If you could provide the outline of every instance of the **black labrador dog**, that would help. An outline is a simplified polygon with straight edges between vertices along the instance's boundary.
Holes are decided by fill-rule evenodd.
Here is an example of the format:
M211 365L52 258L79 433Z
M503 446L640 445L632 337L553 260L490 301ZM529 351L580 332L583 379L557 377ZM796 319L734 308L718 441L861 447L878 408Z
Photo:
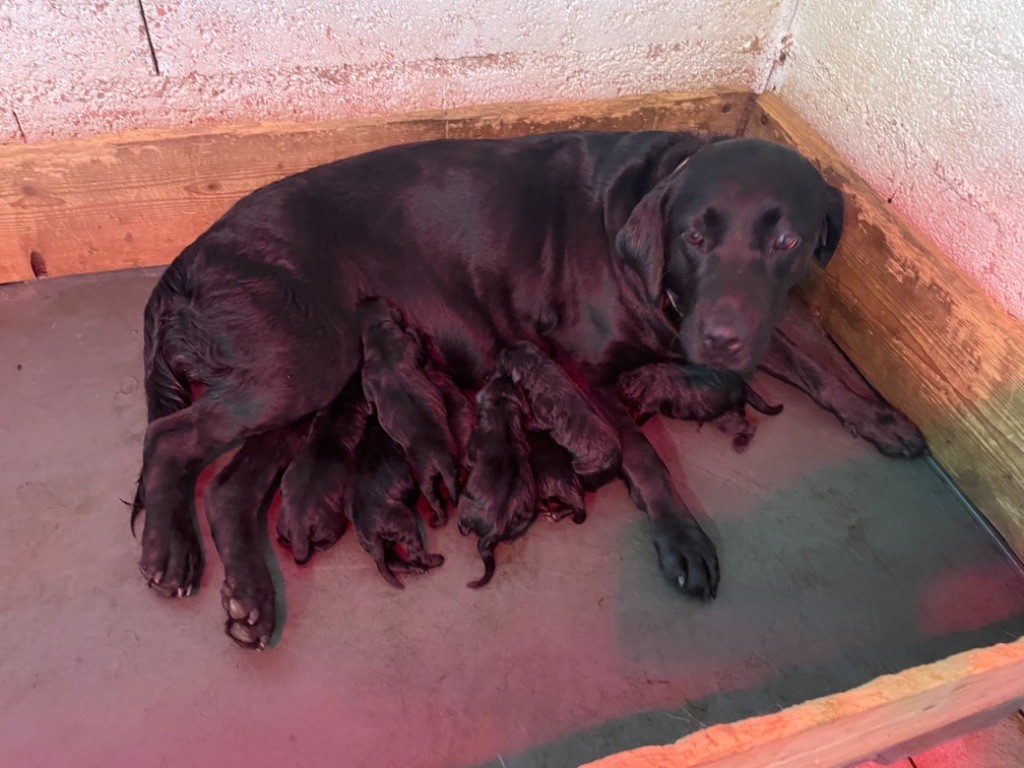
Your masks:
M393 299L434 341L448 369L463 388L476 388L496 365L499 350L521 340L541 343L574 363L622 443L622 476L634 500L651 518L659 566L668 581L695 596L713 597L720 581L717 551L674 489L667 469L616 395L618 374L648 363L675 359L748 374L764 356L791 289L814 261L825 265L837 247L842 229L843 198L801 154L783 146L755 139L704 139L691 134L656 131L632 133L567 132L505 140L447 140L391 147L302 172L259 189L242 199L175 259L154 289L145 311L145 381L149 420L132 520L145 508L140 569L157 592L170 596L184 594L198 579L201 547L188 509L196 477L205 463L234 442L282 427L329 404L354 374L362 359L356 307L365 296ZM219 505L217 527L227 533L251 512L238 506ZM205 385L203 396L193 400L189 382ZM907 420L889 410L901 428Z

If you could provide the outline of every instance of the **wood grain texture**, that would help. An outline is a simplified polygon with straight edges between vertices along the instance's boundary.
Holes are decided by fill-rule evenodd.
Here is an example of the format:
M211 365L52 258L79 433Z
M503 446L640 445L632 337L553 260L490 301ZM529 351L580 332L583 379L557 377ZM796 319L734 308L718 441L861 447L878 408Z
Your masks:
M878 678L853 690L801 704L778 713L703 729L671 745L636 749L587 764L586 768L837 768L869 760L890 747L948 727L966 717L1024 697L1024 638L1013 642L965 652L936 662Z
M746 127L746 134L789 143L817 163L829 181L843 189L848 204L842 243L831 264L804 285L805 294L831 335L884 397L907 413L924 430L934 455L1019 555L1024 556L1024 368L1024 327L994 302L969 276L904 221L857 175L829 145L773 94L759 96Z
M1007 718L988 728L942 744L915 755L913 760L915 768L1020 768L1024 763L1024 717L1018 711L1014 716Z
M547 104L510 104L369 120L311 124L255 124L200 131L149 131L46 145L16 145L0 147L0 283L32 278L31 253L39 254L50 276L166 264L245 193L279 178L325 162L395 144L446 137L502 137L566 129L627 130L666 128L736 135L754 97L745 90L685 94L657 94L600 101Z

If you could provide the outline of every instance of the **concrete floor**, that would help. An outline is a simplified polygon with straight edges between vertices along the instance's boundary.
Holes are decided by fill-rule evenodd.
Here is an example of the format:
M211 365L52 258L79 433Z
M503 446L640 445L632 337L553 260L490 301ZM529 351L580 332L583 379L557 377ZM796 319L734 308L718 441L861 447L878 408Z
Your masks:
M595 495L586 525L538 523L525 539L499 550L499 571L491 586L475 593L463 585L481 572L473 547L449 525L432 542L449 560L429 576L409 579L404 593L386 586L351 535L300 569L273 543L286 589L287 620L278 646L261 654L239 650L223 634L218 589L223 574L203 522L208 561L200 594L183 601L166 601L147 591L137 570L138 544L128 533L128 511L117 499L131 497L145 424L140 335L142 309L157 272L140 271L0 287L0 569L0 766L375 766L567 766L647 743L668 742L706 724L767 712L964 649L1024 635L1024 579L927 463L885 460L793 390L768 378L758 383L762 392L787 404L783 415L763 421L750 451L734 455L727 438L712 428L654 419L648 431L720 547L725 580L713 605L684 600L659 579L645 523L618 482Z

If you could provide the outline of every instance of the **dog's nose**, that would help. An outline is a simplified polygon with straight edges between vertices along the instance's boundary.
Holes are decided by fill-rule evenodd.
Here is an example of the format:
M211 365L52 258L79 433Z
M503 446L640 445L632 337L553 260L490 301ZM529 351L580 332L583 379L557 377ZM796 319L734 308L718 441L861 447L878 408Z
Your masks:
M705 323L704 328L704 345L706 349L713 349L732 354L739 352L742 347L742 332L736 324L726 321L718 320Z

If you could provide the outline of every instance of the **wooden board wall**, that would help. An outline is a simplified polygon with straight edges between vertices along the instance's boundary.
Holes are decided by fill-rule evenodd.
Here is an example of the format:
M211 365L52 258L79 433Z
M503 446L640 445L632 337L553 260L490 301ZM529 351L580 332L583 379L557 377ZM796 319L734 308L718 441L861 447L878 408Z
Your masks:
M309 167L392 144L448 137L499 137L566 129L640 130L667 127L736 136L752 103L753 95L743 89L691 94L657 94L600 101L550 104L510 104L369 120L307 124L261 124L193 131L151 131L47 145L12 145L0 147L0 283L33 278L32 253L50 276L166 264L242 195L271 181Z
M587 764L585 768L838 768L877 758L894 759L929 745L922 737L939 732L952 738L961 723L978 728L988 723L976 717L987 712L993 719L1008 715L1024 698L1024 639L1015 642L969 651L929 664L879 678L853 690L807 702L774 714L703 729L671 745L645 747L621 753ZM905 745L905 751L891 751L897 745Z
M759 96L745 130L745 134L790 143L817 164L829 181L844 190L847 204L843 240L831 264L804 287L809 302L821 315L825 328L885 398L906 412L924 430L934 455L1019 555L1024 557L1024 326L999 307L969 276L897 215L837 153L796 114L771 93Z

